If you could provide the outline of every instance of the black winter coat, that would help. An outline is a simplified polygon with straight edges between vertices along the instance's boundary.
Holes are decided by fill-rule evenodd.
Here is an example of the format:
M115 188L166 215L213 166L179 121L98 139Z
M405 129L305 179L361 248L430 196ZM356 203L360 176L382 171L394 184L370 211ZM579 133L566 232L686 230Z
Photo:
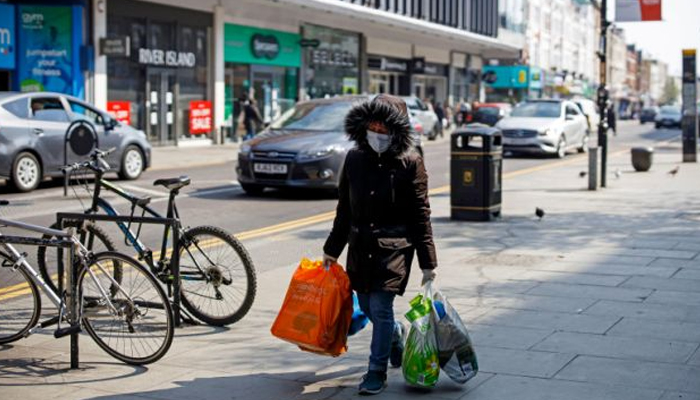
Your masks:
M416 251L421 269L435 269L437 262L430 220L430 207L428 197L428 177L422 158L415 150L408 120L391 106L378 102L366 102L353 108L346 118L346 132L358 145L348 153L340 178L338 207L332 230L324 246L324 253L336 258L341 254L346 244L349 243L346 267L353 289L359 292L378 290L401 294L405 291L413 258ZM368 145L366 137L367 125L372 121L381 121L389 128L391 136L391 147L380 156Z

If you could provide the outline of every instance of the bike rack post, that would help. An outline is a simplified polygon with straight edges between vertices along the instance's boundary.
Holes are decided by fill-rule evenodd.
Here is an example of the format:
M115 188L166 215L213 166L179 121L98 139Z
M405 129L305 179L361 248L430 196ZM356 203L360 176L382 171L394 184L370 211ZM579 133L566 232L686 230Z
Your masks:
M79 306L77 285L79 269L75 266L75 257L76 245L72 244L69 250L71 265L69 277L69 281L67 286L68 294L69 317L68 320L70 325L75 326L81 322L78 320ZM79 369L79 332L76 331L70 335L70 359L71 369Z
M116 216L96 214L70 213L57 213L56 216L59 227L66 221L74 221L83 222L88 221L93 222L100 221L129 223L127 222L160 225L170 225L173 230L173 254L171 256L171 265L174 282L173 287L174 292L172 299L174 323L176 327L180 327L182 323L180 287L179 246L179 234L180 222L175 218L163 218L139 216L132 216L120 215Z

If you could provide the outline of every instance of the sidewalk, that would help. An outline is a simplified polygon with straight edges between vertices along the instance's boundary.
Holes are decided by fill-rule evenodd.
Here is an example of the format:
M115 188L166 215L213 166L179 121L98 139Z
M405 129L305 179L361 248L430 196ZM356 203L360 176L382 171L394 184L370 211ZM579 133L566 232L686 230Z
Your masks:
M587 179L579 179L579 171L586 170L585 161L566 162L555 168L542 169L505 180L503 219L493 223L459 223L450 221L448 193L431 197L440 264L437 282L470 327L481 367L479 375L464 386L454 384L443 374L438 387L428 393L404 387L400 370L390 370L389 387L378 399L569 400L700 400L700 219L700 165L680 163L680 147L676 144L657 147L654 164L649 173L633 173L627 153L610 158L608 188L597 192L586 191ZM296 260L283 260L284 266L258 275L258 297L251 313L227 331L201 326L179 329L169 355L147 369L118 364L95 347L87 336L81 336L82 370L68 371L68 339L54 340L48 332L0 349L0 393L6 399L89 398L112 399L141 398L176 399L356 399L356 386L366 366L371 329L366 329L349 340L350 352L336 359L308 354L269 335L269 329L281 303ZM329 226L325 223L288 234L278 240L307 240L318 249ZM395 301L398 316L407 310L407 301L418 291L415 275L404 297ZM540 222L534 215L535 206L543 208L547 213ZM682 165L676 177L666 173L677 165ZM612 173L618 169L623 173L618 180Z
M185 168L211 166L236 161L240 142L221 145L191 146L193 147L183 146L153 147L152 152L152 162L151 170L159 170Z

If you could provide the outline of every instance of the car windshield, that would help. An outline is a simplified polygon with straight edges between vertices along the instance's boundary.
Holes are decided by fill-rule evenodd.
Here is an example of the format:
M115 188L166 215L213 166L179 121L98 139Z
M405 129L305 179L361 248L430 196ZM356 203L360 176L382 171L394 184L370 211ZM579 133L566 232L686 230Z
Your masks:
M551 118L557 118L561 116L561 107L560 103L554 102L525 102L527 103L522 103L516 106L511 113L511 116L516 117L528 117Z
M497 107L481 107L476 111L480 114L487 116L498 116L499 114L499 108Z
M270 128L274 130L286 129L293 130L318 131L344 131L344 121L347 114L352 106L352 102L323 102L321 103L308 103L300 104L289 110L271 124Z
M681 113L680 108L672 106L665 106L660 108L660 113L665 114L679 114Z

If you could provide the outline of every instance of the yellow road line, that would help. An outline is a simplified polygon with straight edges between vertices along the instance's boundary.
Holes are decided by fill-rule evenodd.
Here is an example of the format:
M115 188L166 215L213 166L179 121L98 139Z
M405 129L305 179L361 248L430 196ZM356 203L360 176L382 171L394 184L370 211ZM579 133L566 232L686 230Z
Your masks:
M320 223L330 221L335 217L335 211L331 211L270 226L248 231L241 232L233 235L240 240L247 240L271 235L297 229L303 227ZM539 171L575 163L584 159L583 157L575 157L570 159L561 161L543 164L531 167L509 172L503 174L503 179L507 179ZM22 290L27 287L27 283L22 283L6 288L0 289L0 300L4 300L28 293L28 289ZM429 196L445 193L450 191L450 185L446 185L435 188L429 190ZM211 239L200 243L203 248L211 247L218 240ZM616 152L609 154L610 157L626 153L630 150L621 150ZM154 259L159 258L160 252L156 250L153 254ZM657 144L662 144L666 142L661 142ZM56 278L55 274L52 279Z

